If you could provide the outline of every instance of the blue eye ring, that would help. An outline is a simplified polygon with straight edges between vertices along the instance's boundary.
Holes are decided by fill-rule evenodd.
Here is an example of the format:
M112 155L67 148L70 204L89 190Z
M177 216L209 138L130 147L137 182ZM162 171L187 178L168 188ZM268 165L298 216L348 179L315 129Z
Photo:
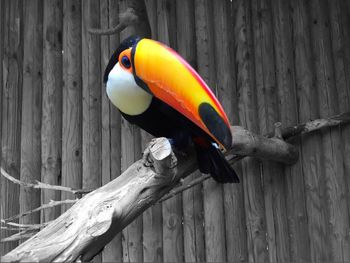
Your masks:
M126 56L124 56L121 58L121 62L124 67L128 69L131 67L131 63L130 59Z

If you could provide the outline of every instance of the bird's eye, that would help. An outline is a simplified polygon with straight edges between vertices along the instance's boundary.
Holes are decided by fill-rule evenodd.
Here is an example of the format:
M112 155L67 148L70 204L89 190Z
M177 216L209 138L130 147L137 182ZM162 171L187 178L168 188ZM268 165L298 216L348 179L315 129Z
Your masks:
M126 68L130 68L131 67L131 63L129 58L127 56L123 56L121 60L122 65Z

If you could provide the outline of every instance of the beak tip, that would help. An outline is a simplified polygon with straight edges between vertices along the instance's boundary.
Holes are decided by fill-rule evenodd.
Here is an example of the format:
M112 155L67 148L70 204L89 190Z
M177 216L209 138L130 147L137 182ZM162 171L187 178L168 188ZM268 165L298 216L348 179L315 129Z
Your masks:
M216 111L213 106L208 103L201 103L199 107L199 115L201 119L207 128L214 138L220 142L226 149L230 148L232 143L232 137L231 132L229 128L226 124L222 117Z

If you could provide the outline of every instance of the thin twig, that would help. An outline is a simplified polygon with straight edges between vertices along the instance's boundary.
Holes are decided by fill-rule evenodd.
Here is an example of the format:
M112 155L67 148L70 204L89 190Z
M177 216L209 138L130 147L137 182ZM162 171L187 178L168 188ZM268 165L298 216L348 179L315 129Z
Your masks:
M62 186L56 185L52 185L36 181L36 183L31 183L23 182L15 178L10 175L1 167L0 172L1 170L1 175L3 176L10 181L16 184L18 184L25 187L28 187L36 189L45 189L63 191L72 193L76 195L88 193L92 191L93 190L87 189L73 189L69 187Z
M13 231L26 230L24 229L10 227L7 227L1 226L0 229L2 230Z
M49 223L53 221L49 221L41 224L22 224L11 222L6 222L5 220L1 219L1 223L7 225L18 228L16 229L19 230L27 230L31 229L33 230L42 228L49 224Z
M36 232L38 230L25 230L18 233L12 235L8 237L1 239L0 242L1 243L11 242L20 240L29 238L33 236Z
M13 221L13 220L33 213L36 212L46 209L56 207L54 206L58 206L66 204L71 204L75 203L80 199L69 200L69 199L67 200L59 201L55 201L51 200L50 202L32 210L27 211L16 215L2 220L9 221Z

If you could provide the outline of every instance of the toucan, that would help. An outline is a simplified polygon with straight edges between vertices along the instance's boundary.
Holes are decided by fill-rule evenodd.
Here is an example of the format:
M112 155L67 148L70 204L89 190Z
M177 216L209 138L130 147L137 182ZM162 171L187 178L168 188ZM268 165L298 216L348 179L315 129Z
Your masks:
M226 160L222 151L228 149L233 141L228 118L221 105L208 86L195 70L177 53L169 47L157 41L136 36L131 36L122 41L111 57L106 67L104 75L104 82L106 86L106 93L112 103L116 106L127 121L138 126L152 135L158 137L167 137L175 149L183 149L192 143L196 150L199 169L202 173L209 173L218 183L238 183L239 179L236 173Z

